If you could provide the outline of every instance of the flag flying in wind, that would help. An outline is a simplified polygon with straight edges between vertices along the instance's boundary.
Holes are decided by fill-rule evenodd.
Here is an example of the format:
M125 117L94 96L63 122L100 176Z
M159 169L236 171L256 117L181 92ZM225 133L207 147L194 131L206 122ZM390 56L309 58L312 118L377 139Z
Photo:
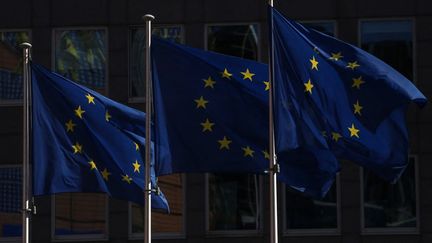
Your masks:
M269 168L269 123L268 119L269 105L268 95L269 87L267 65L239 58L196 49L154 38L152 42L152 68L154 87L156 163L156 174L165 174L176 172L229 172L262 173ZM339 168L336 158L326 150L322 151L296 148L291 139L287 139L287 147L294 148L284 157L288 166L284 166L278 178L285 183L310 195L320 197L323 191L327 191L330 187L335 175Z
M393 181L398 178L408 163L408 136L404 118L407 104L412 101L423 107L427 100L408 79L377 58L358 48L326 35L304 27L298 23L286 19L272 7L271 14L273 21L272 32L274 40L273 50L274 54L274 100L276 151L282 172L290 167L283 156L293 152L288 144L294 145L298 148L305 148L315 151L329 151L337 158L354 161L389 181ZM294 131L292 124L296 124Z
M32 150L33 172L33 195L42 195L65 192L105 192L113 197L139 203L144 204L144 167L145 114L139 111L113 101L87 88L73 82L36 64L31 64L32 72ZM152 207L168 211L168 204L163 194L154 192L152 196ZM157 188L155 173L152 164L152 187Z

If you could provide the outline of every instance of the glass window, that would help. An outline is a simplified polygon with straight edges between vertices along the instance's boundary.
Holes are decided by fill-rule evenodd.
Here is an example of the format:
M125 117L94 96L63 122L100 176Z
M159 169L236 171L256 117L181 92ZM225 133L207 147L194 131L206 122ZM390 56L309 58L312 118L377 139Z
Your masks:
M259 60L258 37L258 24L248 24L246 25L211 25L207 26L207 49L213 51L225 54L244 58L254 60Z
M413 76L413 25L411 20L389 20L387 21L362 21L360 25L361 48L369 52L378 57L391 66L403 74L408 78L412 80Z
M240 174L208 174L208 209L207 213L208 219L208 231L256 230L261 229L261 208L260 177L256 175ZM238 25L208 25L206 30L207 36L206 42L208 50L230 55L254 60L258 60L259 56L258 39L258 24L240 24Z
M54 216L54 230L53 234L55 239L90 239L94 238L98 239L102 239L106 238L108 234L107 229L107 198L106 194L90 193L63 193L55 195L54 200L55 209Z
M22 99L22 50L19 46L21 43L30 41L29 32L25 31L0 31L0 102L3 103L20 100Z
M21 214L22 202L22 167L16 166L2 166L0 169L0 241L6 238L10 239L10 237L21 237L22 233L22 218Z
M417 216L417 196L416 192L417 188L416 181L416 163L414 157L411 157L409 164L402 176L395 184L391 184L370 172L365 170L363 172L363 211L364 223L363 227L366 229L373 228L394 228L398 229L403 228L416 228L418 223Z
M177 174L163 176L158 178L158 184L161 190L165 195L170 207L170 212L169 214L157 212L156 211L152 212L152 230L155 235L167 235L174 236L183 235L184 231L184 204L183 191L184 193L183 184L183 175ZM144 209L140 206L136 204L131 204L131 224L132 228L130 230L133 237L143 237L144 217Z
M334 37L335 35L335 23L333 22L303 22L302 24L307 27L318 31Z
M76 82L86 86L101 93L106 93L107 73L107 33L105 29L88 29L74 30L68 29L64 30L56 29L54 32L55 50L54 48L55 66L55 71L64 76Z
M138 97L145 98L145 42L146 44L145 35L145 27L138 27L131 29L130 34L129 66L129 97L133 98ZM162 26L158 27L154 27L152 30L152 34L165 39L171 40L178 43L182 43L182 30L181 26Z

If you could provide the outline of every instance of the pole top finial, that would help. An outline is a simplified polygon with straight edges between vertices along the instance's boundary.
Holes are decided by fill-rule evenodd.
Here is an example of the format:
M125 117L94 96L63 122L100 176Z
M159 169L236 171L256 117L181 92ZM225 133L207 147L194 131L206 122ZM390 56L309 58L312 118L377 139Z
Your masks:
M24 49L28 49L27 48L29 49L33 46L31 44L27 42L24 42L19 45L19 46Z
M147 14L145 15L141 18L145 21L151 21L155 19L155 17L154 16L150 14Z

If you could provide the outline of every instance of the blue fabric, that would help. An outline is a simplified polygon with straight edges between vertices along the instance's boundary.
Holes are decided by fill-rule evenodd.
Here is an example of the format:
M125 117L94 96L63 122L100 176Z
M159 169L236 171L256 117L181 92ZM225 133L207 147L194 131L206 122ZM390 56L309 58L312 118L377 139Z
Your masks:
M330 162L317 164L318 167L335 166L332 156L342 159L354 161L390 181L397 180L407 165L408 161L408 136L404 117L407 104L412 101L423 107L427 101L423 95L409 80L379 59L360 49L329 36L305 27L296 22L286 19L274 9L270 9L273 22L272 32L274 39L274 100L276 149L283 172L292 166L287 164L284 155L292 154L292 149L307 149L314 152L320 151L328 155L325 160Z
M113 101L91 90L73 82L36 64L32 64L32 132L33 189L34 195L42 195L65 192L105 192L113 197L139 203L144 205L144 162L145 114L139 111ZM163 193L152 193L152 207L168 211L168 205ZM154 170L152 164L152 186L157 188ZM76 124L67 126L69 122ZM80 109L84 111L81 115Z

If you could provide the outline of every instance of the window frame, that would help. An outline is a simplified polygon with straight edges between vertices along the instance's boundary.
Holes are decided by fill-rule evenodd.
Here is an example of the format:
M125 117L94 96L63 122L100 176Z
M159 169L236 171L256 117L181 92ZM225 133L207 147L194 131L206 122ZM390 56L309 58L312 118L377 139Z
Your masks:
M94 30L103 30L105 33L106 45L105 50L106 58L105 83L105 87L101 88L102 89L104 93L101 95L108 97L109 97L109 63L110 65L109 57L109 32L108 27L104 26L73 26L69 27L56 27L52 28L51 35L52 35L51 40L52 38L51 51L51 69L52 71L57 73L58 72L55 67L56 65L56 31L71 31ZM73 80L72 81L79 84L77 81ZM82 85L86 87L88 86L84 85Z
M284 183L281 187L282 191L282 206L281 204L282 209L283 217L282 215L283 221L282 223L283 227L283 237L300 236L341 236L341 217L342 213L341 200L341 186L340 171L336 176L336 177L334 182L336 186L336 212L337 228L319 228L297 229L290 229L288 228L286 215L287 211L286 206L285 208L287 198L286 195L286 189L287 187Z
M418 74L417 73L417 45L416 32L417 34L416 25L416 21L415 17L391 17L389 18L364 18L358 19L357 24L357 47L361 49L362 39L362 31L361 29L362 23L369 22L381 22L402 21L409 21L411 22L412 32L412 53L413 61L412 66L413 74L412 72L413 77L411 81L415 85L417 85Z
M212 237L231 237L229 238L236 237L250 237L263 236L264 232L263 226L265 214L264 207L263 202L264 204L263 195L264 192L263 187L263 182L264 176L257 174L248 174L244 173L244 175L253 175L257 176L259 180L258 187L258 194L259 192L258 201L258 205L259 203L258 209L261 215L259 219L259 225L258 229L252 230L237 230L239 229L233 230L209 230L210 225L209 206L210 201L209 198L209 174L215 174L213 173L205 173L205 236Z
M52 194L51 197L51 241L54 242L62 242L85 241L108 241L109 239L109 197L108 195L104 193L100 193L100 194L104 194L105 198L106 207L105 212L105 221L106 219L105 228L105 234L81 234L67 235L59 236L55 234L56 223L55 206L56 208L55 200L56 194Z
M3 243L18 243L22 241L22 236L20 237L0 237L0 242ZM0 168L21 168L23 167L22 164L0 164Z
M11 100L0 100L0 107L11 107L22 106L23 104L23 100L21 99L15 99ZM28 33L30 44L32 41L32 29L20 28L16 28L18 29L11 28L13 29L0 29L0 32L26 32ZM30 50L30 54L32 53Z
M419 235L420 233L421 222L420 221L420 198L419 193L420 195L419 184L420 186L419 179L419 168L418 163L419 165L418 155L414 154L409 154L408 157L409 160L413 159L414 161L415 184L416 188L415 192L416 194L416 216L417 222L416 227L391 227L385 228L387 227L369 228L365 227L364 194L364 178L363 180L364 175L364 171L363 167L360 167L360 219L361 235Z
M153 233L152 231L152 238L156 240L159 239L167 240L174 239L186 239L186 201L186 180L187 178L185 173L180 174L183 182L182 191L183 196L182 199L182 213L183 217L182 222L182 228L180 233L175 232L159 233ZM144 233L133 233L132 230L132 202L128 202L128 240L143 240L144 238ZM143 196L144 198L144 193Z
M133 97L131 94L131 90L132 90L130 66L131 64L130 60L131 54L130 56L131 50L131 33L133 29L143 29L145 30L146 25L129 25L128 28L127 59L127 65L128 69L127 73L128 99L128 103L132 104L137 103L135 104L145 103L145 97L141 97L139 96ZM183 44L185 43L185 28L183 24L156 24L151 26L154 28L163 28L176 27L180 27L180 43Z

